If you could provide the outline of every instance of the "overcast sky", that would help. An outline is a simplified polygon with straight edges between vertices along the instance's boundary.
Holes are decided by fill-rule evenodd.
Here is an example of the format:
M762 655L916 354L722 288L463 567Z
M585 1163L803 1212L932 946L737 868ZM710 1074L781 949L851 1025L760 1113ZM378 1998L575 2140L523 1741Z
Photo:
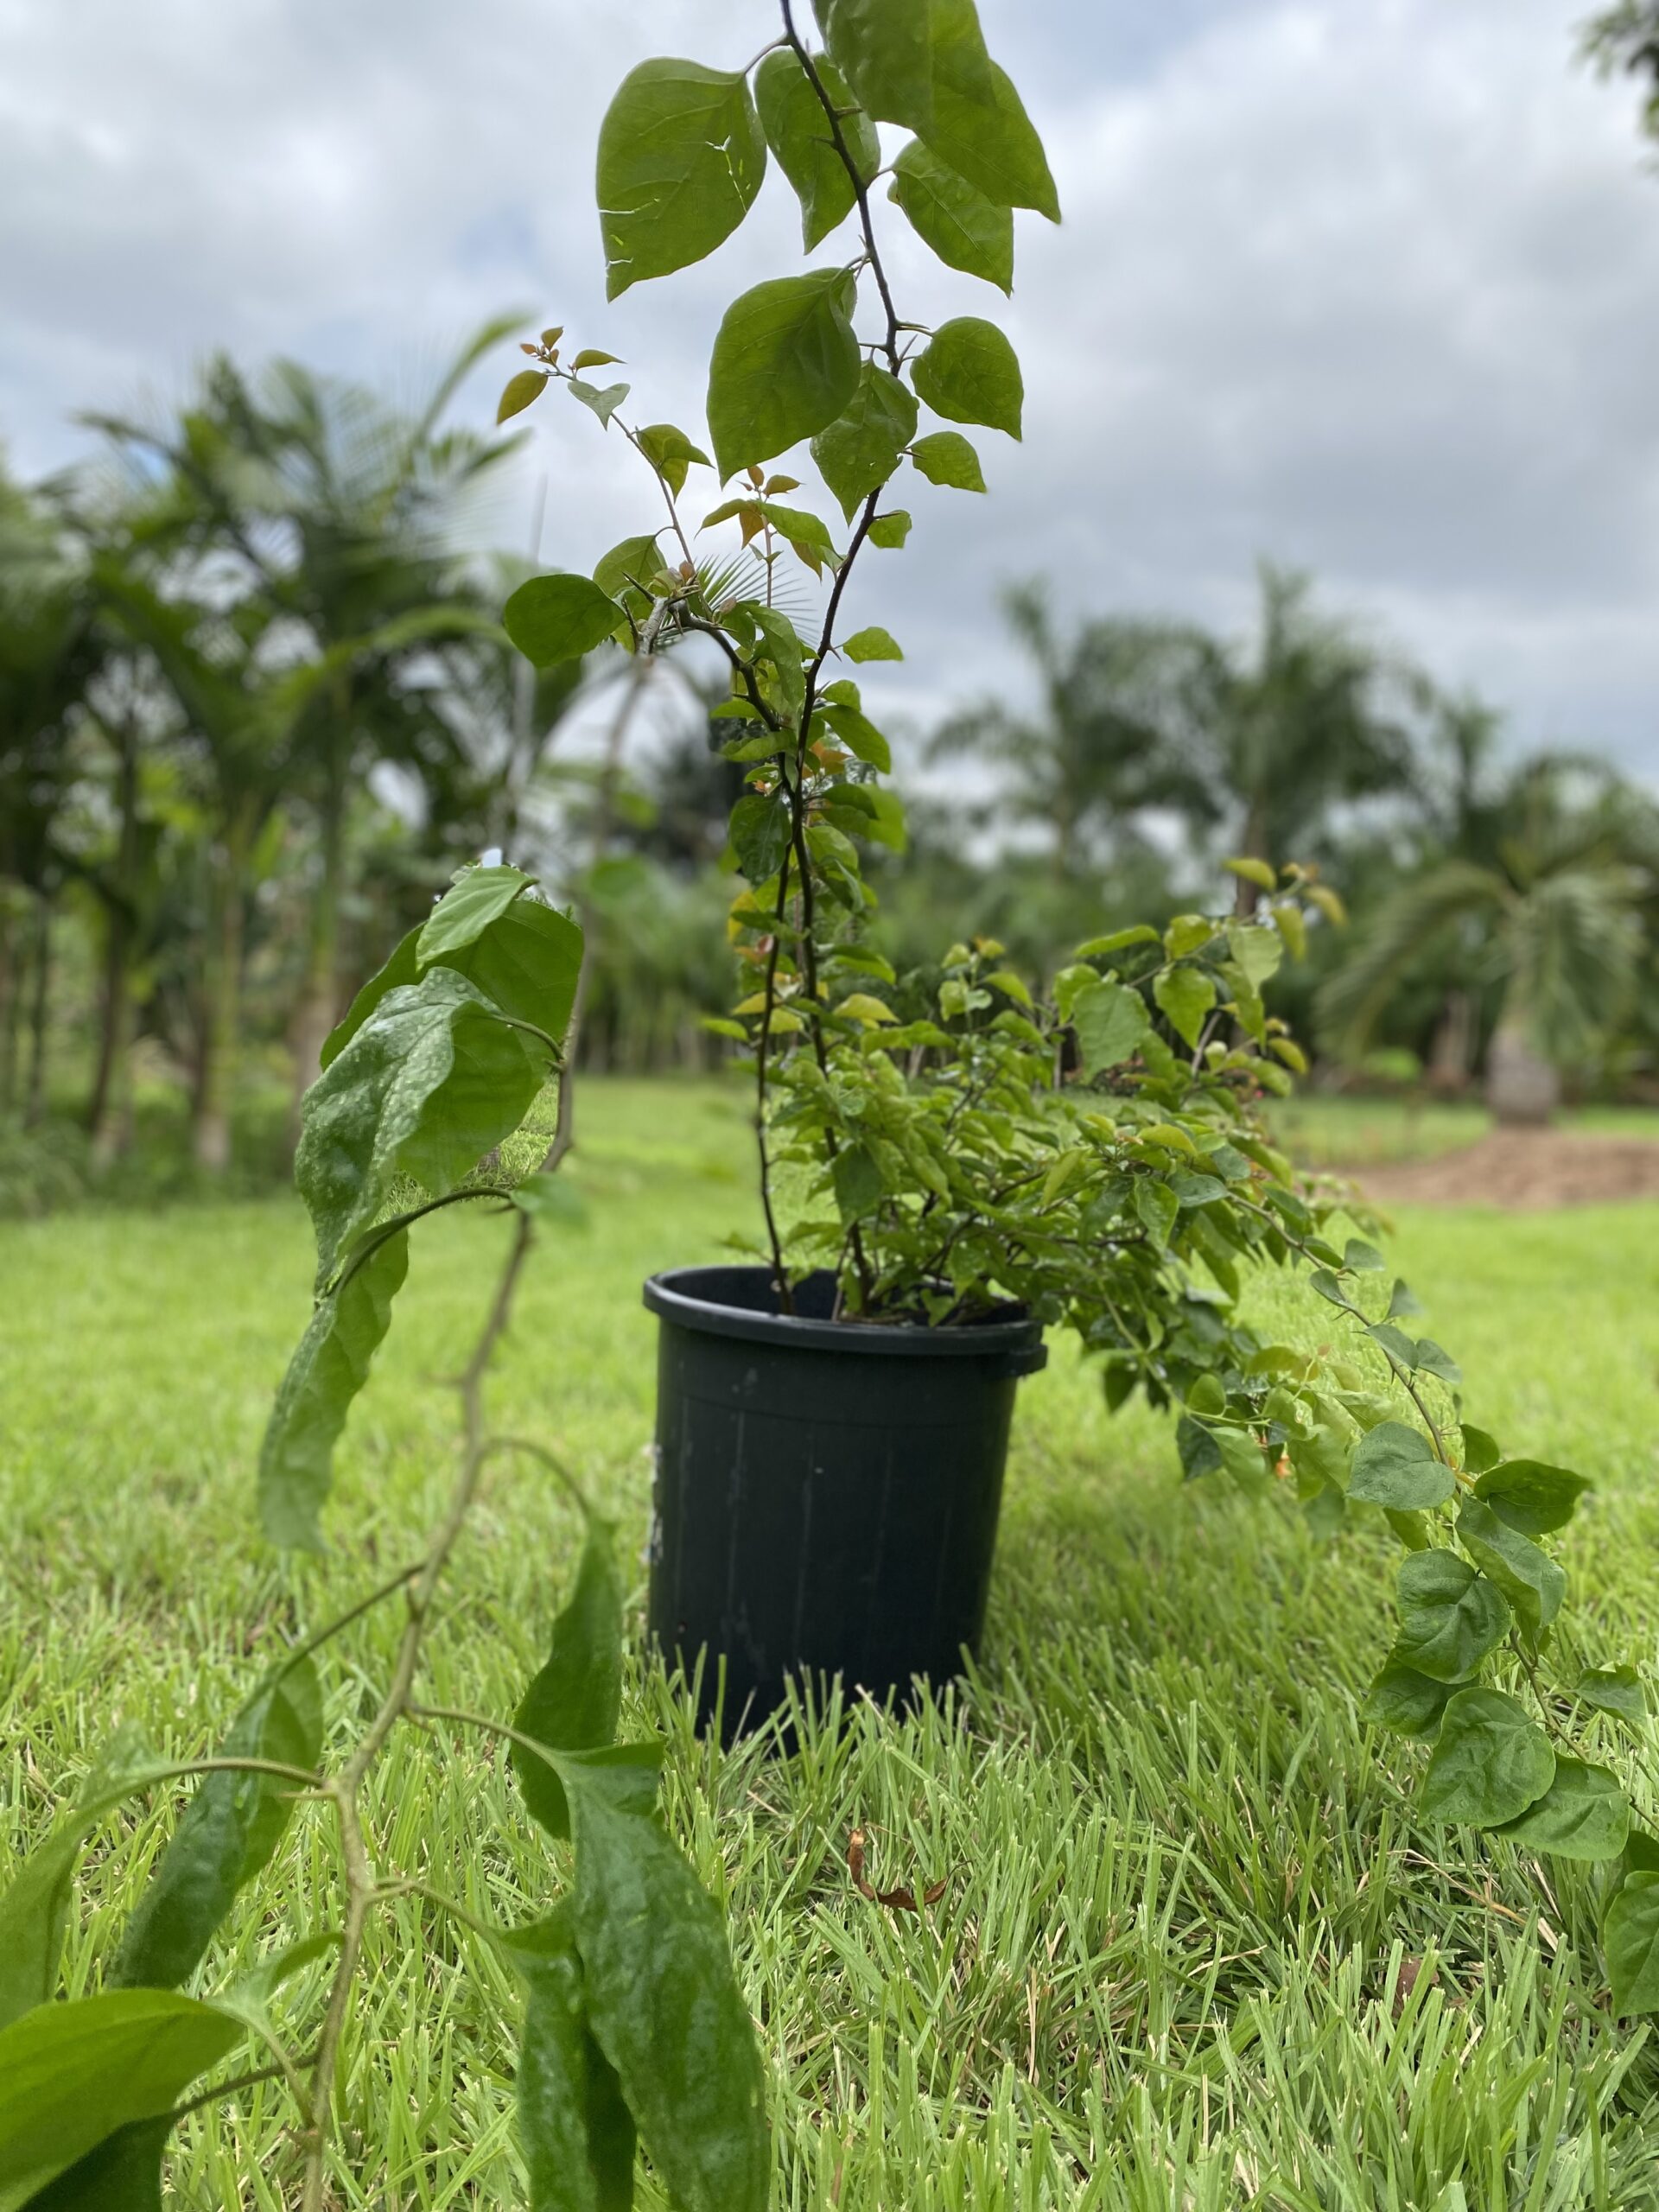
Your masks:
M1020 217L1011 327L1027 378L1026 442L982 435L991 497L907 488L921 559L877 554L857 584L853 613L887 622L908 648L899 691L922 714L1013 676L994 613L1000 582L1046 572L1071 607L1162 609L1243 629L1258 553L1295 563L1449 683L1474 683L1512 710L1515 741L1602 744L1659 782L1659 179L1643 162L1630 88L1598 83L1574 62L1580 0L982 0L988 34L1046 134L1066 216L1062 228ZM709 264L604 303L590 174L597 122L616 79L645 48L737 67L771 29L766 0L653 0L648 8L540 0L0 0L0 435L25 474L57 467L86 448L73 411L181 391L194 361L216 346L412 385L470 326L506 305L626 357L642 419L696 417L719 309L744 285L800 265L793 199L775 170L747 226ZM562 394L549 394L500 531L522 543L535 480L546 480L548 561L582 568L651 512L620 446ZM1000 295L934 265L882 202L901 307L918 321L1001 309ZM486 421L511 350L466 394L463 413Z

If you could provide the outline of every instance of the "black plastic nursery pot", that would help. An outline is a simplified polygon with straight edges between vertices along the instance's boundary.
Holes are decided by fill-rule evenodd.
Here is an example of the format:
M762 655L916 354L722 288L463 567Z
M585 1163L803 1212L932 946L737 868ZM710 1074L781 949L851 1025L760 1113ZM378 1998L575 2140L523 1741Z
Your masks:
M825 1271L795 1286L795 1313L780 1314L766 1268L715 1265L671 1270L647 1281L644 1302L659 1319L659 1364L649 1624L660 1649L691 1672L702 1654L698 1725L720 1716L727 1737L760 1723L785 1700L786 1679L833 1677L881 1699L909 1691L913 1677L945 1681L976 1646L985 1613L1016 1382L1046 1364L1040 1325L1018 1308L961 1327L834 1320L835 1278Z

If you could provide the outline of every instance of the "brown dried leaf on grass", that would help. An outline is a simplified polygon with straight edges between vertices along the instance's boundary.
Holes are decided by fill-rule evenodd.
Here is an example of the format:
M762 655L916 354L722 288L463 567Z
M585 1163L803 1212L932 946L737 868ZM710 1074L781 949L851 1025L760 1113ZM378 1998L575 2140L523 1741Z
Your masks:
M916 1913L940 1900L948 1885L948 1876L928 1886L923 1892L921 1906L918 1904L912 1887L902 1885L886 1891L878 1891L868 1878L865 1872L866 1840L863 1830L855 1827L849 1834L847 1858L849 1873L855 1887L864 1897L888 1908Z

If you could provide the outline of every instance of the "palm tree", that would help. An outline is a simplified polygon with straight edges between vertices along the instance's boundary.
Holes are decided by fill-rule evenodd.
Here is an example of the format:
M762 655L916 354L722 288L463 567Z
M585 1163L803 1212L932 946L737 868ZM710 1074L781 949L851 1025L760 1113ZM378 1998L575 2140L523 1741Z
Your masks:
M1618 0L1618 3L1593 17L1584 29L1584 51L1605 75L1622 71L1639 79L1645 76L1650 81L1645 93L1641 127L1649 134L1659 139L1659 0Z
M466 510L482 478L512 448L514 440L446 430L442 421L466 372L510 326L498 321L481 328L412 409L283 360L251 378L222 357L208 366L196 402L173 423L157 426L96 417L124 448L163 461L177 493L174 561L202 594L202 577L231 575L240 596L259 599L289 654L324 671L292 735L289 795L309 805L317 823L317 882L309 906L306 976L294 1027L296 1102L339 1011L340 932L351 864L346 824L353 803L378 761L400 760L419 770L439 766L455 747L455 731L439 709L434 659L448 643L495 630L495 615L469 580L461 541Z
M1445 963L1497 996L1496 1019L1487 1056L1487 1102L1501 1123L1547 1122L1560 1101L1563 1075L1594 1066L1630 1001L1642 955L1641 874L1629 861L1607 795L1588 808L1571 806L1566 787L1573 766L1544 760L1527 765L1508 793L1510 828L1489 858L1458 853L1438 860L1398 889L1373 918L1349 961L1329 980L1321 995L1321 1012L1346 1050L1361 1049L1414 966Z
M1046 834L1054 877L1071 880L1105 840L1120 834L1140 815L1156 807L1198 808L1203 804L1203 785L1171 708L1172 662L1180 648L1178 635L1168 625L1114 618L1089 620L1065 636L1057 630L1044 588L1031 582L1009 590L1003 601L1006 616L1039 677L1039 713L1022 716L998 702L986 702L952 717L935 734L929 751L935 760L976 753L1011 772L997 811L1006 819L1039 826Z
M1256 639L1246 652L1193 630L1170 632L1165 665L1165 721L1201 765L1199 804L1191 810L1198 824L1224 825L1233 852L1266 863L1306 858L1335 806L1397 791L1408 785L1414 750L1403 712L1408 675L1348 621L1316 609L1308 575L1260 563L1261 609ZM1257 886L1241 876L1236 896L1241 914L1255 911Z

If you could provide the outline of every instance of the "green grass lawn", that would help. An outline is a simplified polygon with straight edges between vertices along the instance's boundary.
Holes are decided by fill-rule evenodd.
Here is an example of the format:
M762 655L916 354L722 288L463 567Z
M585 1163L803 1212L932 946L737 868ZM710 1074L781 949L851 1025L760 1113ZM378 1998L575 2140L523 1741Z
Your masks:
M861 1708L843 1728L809 1726L795 1755L697 1744L659 1672L633 1668L624 1725L668 1733L667 1820L724 1904L772 2081L779 2212L1142 2212L1262 2206L1308 2212L1551 2212L1659 2203L1659 2066L1643 2031L1610 2022L1593 1942L1594 1873L1419 1826L1405 1797L1415 1755L1360 1725L1355 1707L1387 1643L1393 1546L1370 1529L1316 1546L1286 1500L1179 1484L1168 1426L1140 1410L1107 1421L1090 1373L1065 1347L1021 1396L987 1642L977 1675L903 1721ZM306 1312L309 1238L297 1204L273 1201L1 1225L0 1466L8 1537L0 1582L1 1842L26 1844L118 1718L188 1756L205 1750L285 1629L321 1619L418 1551L453 1468L454 1343L475 1330L499 1250L500 1226L440 1216L419 1236L397 1328L343 1446L327 1562L280 1563L254 1535L251 1474L267 1401ZM1598 1656L1655 1662L1659 1209L1402 1217L1398 1259L1467 1372L1471 1418L1599 1484L1562 1547ZM588 1085L578 1162L594 1219L538 1255L493 1394L498 1422L566 1452L617 1514L633 1558L645 1531L654 1348L638 1287L650 1268L709 1255L750 1213L741 1094L720 1086ZM511 2123L512 1990L480 1942L411 1898L378 1921L340 2109L353 2155L337 2202L374 2210L526 2202ZM533 1465L499 1462L461 1552L428 1679L430 1699L507 1715L539 1655L578 1535L569 1510ZM379 1852L486 1915L519 1920L543 1911L563 1874L486 1749L409 1732L368 1798ZM298 2158L268 2086L179 2139L172 2201L195 2212L290 2204ZM299 1815L259 1896L209 1956L205 1988L340 1911L325 1815ZM71 1991L90 1987L162 1834L150 1816L95 1849L65 1955ZM877 1882L947 1881L922 1919L868 1904L847 1878L844 1847L855 1824L869 1834ZM330 1680L342 1729L384 1669L396 1622L378 1618L339 1650ZM1330 1311L1271 1286L1275 1331L1325 1332ZM281 1999L301 2038L317 2008L315 1975Z
M1476 1101L1449 1103L1422 1098L1401 1100L1378 1096L1325 1094L1309 1091L1269 1105L1270 1118L1279 1139L1300 1161L1314 1167L1364 1168L1426 1159L1471 1144L1493 1128L1492 1116ZM1568 1111L1559 1117L1559 1126L1574 1134L1620 1135L1643 1139L1659 1139L1659 1113L1635 1107L1590 1107Z

